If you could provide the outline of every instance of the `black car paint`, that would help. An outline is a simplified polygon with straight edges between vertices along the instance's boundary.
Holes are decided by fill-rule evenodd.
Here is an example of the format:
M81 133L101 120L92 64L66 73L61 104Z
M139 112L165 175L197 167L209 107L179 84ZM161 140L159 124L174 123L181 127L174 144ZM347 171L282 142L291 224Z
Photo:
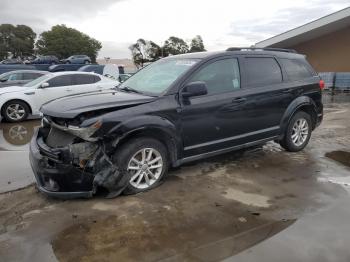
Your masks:
M108 93L82 95L75 97L63 98L44 105L41 110L44 115L55 118L64 119L68 122L88 113L93 116L82 120L80 126L87 126L102 118L103 126L92 136L102 139L105 147L112 152L114 147L122 140L137 134L148 134L164 139L170 153L170 162L174 167L190 161L257 144L276 139L282 138L288 122L294 112L301 108L307 110L312 116L315 128L322 120L323 111L318 76L292 82L288 78L282 66L283 84L254 87L248 86L244 57L261 55L275 58L278 63L279 57L302 57L300 55L277 52L217 52L208 54L200 53L182 56L202 59L197 64L178 79L163 93L158 97L151 97L138 94L113 91ZM204 65L220 59L233 57L238 59L241 73L241 88L232 92L187 98L181 96L181 91L191 75ZM76 180L67 180L63 175L59 178L68 196L72 192L81 192L74 194L90 196L95 190L91 181L87 182L89 189L74 186L74 181L81 183L84 173L80 169L80 174ZM46 157L36 153L38 146L34 136L31 146L31 160L34 172L43 172L36 162L45 161ZM61 173L61 164L57 164L45 173ZM47 192L38 179L39 186L44 188L45 193L56 196L62 192ZM76 167L73 173L77 171Z

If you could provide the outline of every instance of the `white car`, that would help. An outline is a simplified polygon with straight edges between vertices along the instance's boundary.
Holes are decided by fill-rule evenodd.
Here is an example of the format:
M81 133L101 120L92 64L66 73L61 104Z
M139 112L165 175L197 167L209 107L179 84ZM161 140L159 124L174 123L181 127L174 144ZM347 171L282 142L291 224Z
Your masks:
M1 116L9 122L19 122L25 120L29 115L34 116L39 115L39 110L42 105L52 100L66 96L99 91L110 89L115 87L120 83L117 81L94 73L80 72L57 72L47 74L28 83L22 86L15 86L5 87L0 89L0 100Z

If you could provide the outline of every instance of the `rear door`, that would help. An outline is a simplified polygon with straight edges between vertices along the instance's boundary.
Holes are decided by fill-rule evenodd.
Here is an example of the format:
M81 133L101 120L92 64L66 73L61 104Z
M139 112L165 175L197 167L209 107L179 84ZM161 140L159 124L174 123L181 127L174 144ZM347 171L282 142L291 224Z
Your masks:
M270 138L279 134L280 124L281 119L287 107L293 100L295 95L291 89L289 84L286 80L281 66L275 57L271 56L247 56L243 58L244 62L244 76L246 84L245 89L243 94L246 99L244 110L245 117L250 120L246 122L247 128L250 132L254 132L257 134L251 139L256 140Z
M97 83L100 79L98 76L87 74L75 74L74 77L73 82L74 80L74 86L72 86L71 91L77 93L84 93L88 92L99 91L103 89L103 87L101 84Z

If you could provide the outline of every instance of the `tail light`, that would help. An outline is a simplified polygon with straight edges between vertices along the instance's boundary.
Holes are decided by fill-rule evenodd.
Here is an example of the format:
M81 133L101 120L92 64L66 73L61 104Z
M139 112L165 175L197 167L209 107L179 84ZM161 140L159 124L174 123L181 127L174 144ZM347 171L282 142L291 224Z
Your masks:
M325 84L324 80L320 80L319 83L320 90L323 90L325 88Z

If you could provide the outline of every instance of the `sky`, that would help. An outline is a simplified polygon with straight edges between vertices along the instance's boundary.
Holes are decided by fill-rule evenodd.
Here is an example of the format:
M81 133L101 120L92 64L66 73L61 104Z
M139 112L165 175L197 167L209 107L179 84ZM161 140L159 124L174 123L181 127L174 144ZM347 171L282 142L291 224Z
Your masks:
M23 24L30 26L38 34L49 29L55 24L63 24L77 29L102 42L103 47L99 54L99 58L107 57L116 58L130 58L129 46L140 38L154 41L161 46L169 36L177 36L188 42L197 35L202 35L206 49L210 51L223 50L231 46L249 46L255 43L347 7L350 5L348 0L293 0L289 1L277 0L245 0L238 1L230 0L103 0L0 0L0 23Z

